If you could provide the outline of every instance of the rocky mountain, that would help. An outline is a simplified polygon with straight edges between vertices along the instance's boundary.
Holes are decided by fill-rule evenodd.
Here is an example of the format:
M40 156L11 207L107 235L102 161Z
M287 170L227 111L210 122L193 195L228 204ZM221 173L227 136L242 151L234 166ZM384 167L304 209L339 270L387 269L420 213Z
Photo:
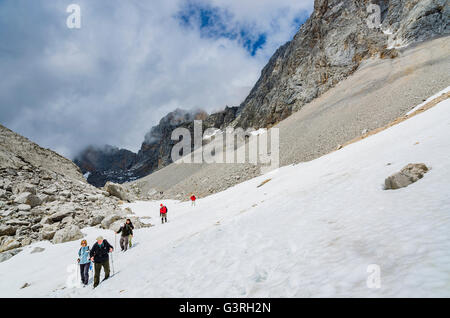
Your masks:
M437 36L449 34L450 8L447 0L381 0L377 1L331 0L316 0L313 13L292 40L278 49L263 70L260 78L244 102L240 105L237 117L233 123L234 126L255 128L272 126L300 109L304 105L322 94L354 72L364 60L374 57L396 57L396 48ZM380 6L380 27L371 28L372 24L368 24L375 11L370 12L368 5L372 3Z
M54 243L60 243L84 237L80 229L87 226L96 226L106 228L114 226L114 222L122 222L126 213L119 208L120 201L119 197L123 198L126 194L118 185L110 185L107 191L98 189L88 184L83 177L79 168L69 160L48 149L44 149L27 139L0 125L0 261L4 261L21 251L21 247L27 246L33 242L43 240L50 240ZM135 224L140 224L138 219Z
M129 179L124 176L123 172L128 170L137 163L137 155L134 153L128 150L106 145L107 146L99 147L89 146L80 154L74 159L74 163L79 167L89 183L97 187L102 187L109 181L120 183L124 183L124 178Z
M232 122L235 118L237 107L227 107L222 111L209 115L205 112L200 110L194 111L188 111L180 109L171 112L161 119L158 125L152 127L146 135L139 152L136 154L130 151L111 146L97 147L91 146L87 148L75 158L74 162L81 170L83 174L87 176L87 181L91 184L97 187L102 187L109 181L117 183L129 182L146 176L155 171L172 163L171 156L171 151L173 146L177 141L171 140L172 130L182 127L190 129L192 138L194 129L193 120L203 120L203 129L212 128L223 128Z
M172 130L180 126L191 128L193 117L197 116L204 121L204 128L214 127L221 129L229 125L234 127L251 128L271 127L301 109L306 104L319 97L355 72L363 62L371 58L392 59L398 56L400 48L438 36L449 35L450 8L447 0L380 0L376 1L360 0L316 0L312 15L300 29L291 41L285 44L278 49L261 72L261 76L243 103L238 107L227 108L221 112L207 116L205 113L186 116L186 112L178 110L166 116L149 132L138 154L136 163L129 169L112 170L101 165L94 166L93 175L88 179L90 183L101 187L107 180L119 182L132 181L143 177L171 163L170 154L174 142L170 139ZM379 9L379 25L375 25L377 11L372 5L377 5ZM76 161L85 173L87 164L82 161ZM112 161L121 159L119 154ZM181 116L182 120L172 120Z

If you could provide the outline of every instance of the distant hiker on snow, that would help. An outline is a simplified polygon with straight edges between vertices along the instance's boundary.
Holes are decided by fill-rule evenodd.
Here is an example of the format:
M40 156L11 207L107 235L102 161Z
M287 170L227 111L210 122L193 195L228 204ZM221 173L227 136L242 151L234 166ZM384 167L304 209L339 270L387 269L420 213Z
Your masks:
M120 246L122 251L126 251L128 248L130 240L130 238L133 234L133 231L134 227L132 224L130 219L127 219L125 224L121 226L119 230L115 233L117 234L122 233L121 235L120 242Z
M82 240L81 242L81 246L78 252L78 256L79 256L77 261L80 267L81 280L83 284L84 285L88 285L89 277L89 271L91 262L90 259L90 250L86 240Z
M95 262L94 263L94 288L98 287L100 276L101 268L103 267L105 274L104 280L108 279L110 274L109 257L108 253L113 251L113 247L105 240L100 235L90 252L91 261Z
M192 206L196 206L195 205L196 198L194 194L192 194L192 197L191 195L190 199L192 203Z
M133 233L131 230L131 233L129 237L129 248L133 247L132 246L132 243ZM131 227L133 231L134 229L134 225L132 223L130 219L127 219L127 222L128 220Z
M163 225L165 221L167 224L167 214L168 210L167 207L162 204L160 204L160 215L162 222Z

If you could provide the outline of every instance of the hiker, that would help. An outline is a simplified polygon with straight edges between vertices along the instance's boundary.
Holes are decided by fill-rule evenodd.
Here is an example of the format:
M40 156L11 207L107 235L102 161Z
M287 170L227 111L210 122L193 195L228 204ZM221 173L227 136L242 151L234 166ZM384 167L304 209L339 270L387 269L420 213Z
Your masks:
M129 248L133 247L132 246L133 231L131 231L131 234L129 236ZM134 226L131 221L132 220L128 219L126 220L129 221L130 226L132 230L134 230Z
M131 235L132 237L134 227L132 224L130 219L127 219L124 225L120 227L120 228L116 233L116 234L123 233L121 234L120 243L121 251L125 251L128 249L130 238Z
M90 252L91 261L94 262L94 288L98 287L100 276L101 268L103 267L105 274L104 280L108 279L110 274L109 257L108 253L113 251L113 247L100 235L96 240L97 240Z
M166 224L167 222L167 214L168 210L167 207L162 204L160 204L160 215L162 222L163 225L165 220Z
M192 194L192 197L191 195L190 199L192 203L192 206L196 206L195 205L196 198L194 194Z
M77 261L80 267L81 281L84 286L88 285L90 264L91 263L90 258L90 250L86 240L82 240L81 242L81 246L78 252L78 257Z

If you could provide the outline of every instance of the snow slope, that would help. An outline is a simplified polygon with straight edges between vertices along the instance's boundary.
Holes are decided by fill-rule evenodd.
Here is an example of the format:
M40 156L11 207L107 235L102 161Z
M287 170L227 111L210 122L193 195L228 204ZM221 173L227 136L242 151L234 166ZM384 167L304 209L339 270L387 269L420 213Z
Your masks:
M95 289L71 286L75 273L66 271L73 269L79 242L54 245L44 241L25 248L23 252L0 265L0 297L301 297L340 297L344 296L373 297L450 297L450 99L426 111L384 131L310 162L282 168L198 201L196 208L187 203L167 202L169 223L161 225L158 218L159 202L138 202L128 205L138 216L150 216L154 227L135 231L135 247L125 253L113 253L116 275ZM403 189L383 191L383 180L407 164L423 162L432 168L423 179ZM368 288L366 283L369 264L379 264L381 271L381 288ZM114 245L114 234L110 231L88 228L83 230L91 245L98 234L102 234ZM36 246L45 247L44 252L29 254ZM20 289L27 282L31 286ZM261 188L260 183L270 178Z

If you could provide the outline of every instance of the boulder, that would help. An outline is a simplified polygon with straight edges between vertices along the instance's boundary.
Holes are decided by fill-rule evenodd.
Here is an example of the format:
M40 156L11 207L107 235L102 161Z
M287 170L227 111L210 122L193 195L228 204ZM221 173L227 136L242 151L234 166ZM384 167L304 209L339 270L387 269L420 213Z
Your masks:
M7 199L7 191L2 189L0 189L0 199Z
M91 202L95 202L101 199L103 197L100 195L89 195L87 198L87 200Z
M49 220L52 222L59 222L63 220L65 218L69 216L73 216L71 215L74 214L74 211L70 211L70 210L63 209L62 211L57 211L59 212L54 213L48 217L48 221Z
M429 171L428 167L422 163L416 164L409 164L402 169L401 171L394 174L385 179L385 190L393 190L402 188L406 187L422 178L423 178L424 174Z
M65 191L61 191L59 194L63 197L66 198L70 198L71 196L71 192L67 190L63 190Z
M129 202L131 201L131 197L129 192L128 191L124 186L110 182L107 182L104 187L107 192L111 195L116 197L121 200Z
M61 224L65 225L69 225L73 223L74 221L73 217L72 216L68 216L64 218L61 222Z
M44 194L52 196L56 194L58 190L57 190L56 186L52 186L48 188L43 190L43 192Z
M26 221L24 221L16 219L13 219L6 222L7 227L8 226L26 226L26 227L30 225L30 222Z
M43 230L40 234L40 238L43 240L49 240L53 239L54 235L55 235L56 231L52 230Z
M27 204L21 204L17 207L19 211L29 211L31 210L31 206Z
M26 183L18 185L14 190L14 193L18 194L19 193L30 193L34 195L36 195L36 186L31 184Z
M41 228L43 227L43 225L39 223L34 225L31 227L31 230L36 232L37 231Z
M11 258L22 251L22 249L21 248L17 248L15 249L9 250L5 252L1 253L0 254L0 263L5 261Z
M126 219L124 218L123 220L122 218L112 223L109 227L109 229L115 231L113 232L117 232L120 228L125 222Z
M3 241L0 247L0 253L17 248L19 248L21 245L19 241L12 237L9 237L4 240Z
M95 226L102 223L102 222L105 217L101 215L95 215L97 216L93 216L90 220L89 218L88 224L91 226Z
M116 214L112 214L112 215L107 216L102 220L101 224L104 229L109 229L112 224L116 221L120 220L122 218L121 216Z
M23 192L25 193L21 193L15 198L14 202L20 204L26 204L32 207L32 208L41 204L42 203L41 199L37 196L29 192Z
M48 203L56 201L56 197L54 195L50 195L42 194L44 195L40 195L39 198L41 199L42 203Z
M14 236L16 234L17 228L10 225L0 225L0 236Z
M55 244L63 243L83 238L84 236L77 225L71 225L69 226L64 228L57 231L54 236L52 242Z
M31 238L27 237L23 238L21 238L20 241L22 247L24 247L30 245L32 242Z

